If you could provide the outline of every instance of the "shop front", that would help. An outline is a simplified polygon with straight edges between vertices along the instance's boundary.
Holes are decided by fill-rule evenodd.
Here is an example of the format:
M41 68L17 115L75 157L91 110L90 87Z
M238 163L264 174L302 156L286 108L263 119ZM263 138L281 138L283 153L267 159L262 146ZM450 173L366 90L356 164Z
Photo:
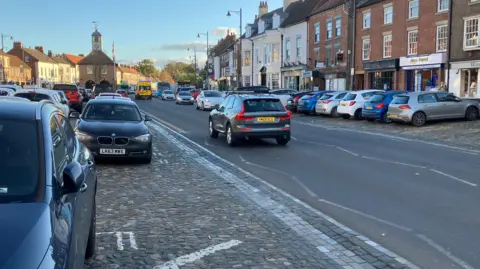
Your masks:
M480 60L473 61L451 62L450 67L451 66L449 83L448 87L449 91L460 97L469 98L480 98L479 84L480 80L479 74L480 72Z
M346 89L346 72L337 72L335 73L325 73L324 77L325 81L325 90L336 91L345 91Z
M281 68L281 71L283 79L283 88L296 90L300 90L302 86L301 75L306 69L306 66L285 66Z
M363 62L363 68L365 72L362 77L367 81L364 81L364 89L394 90L398 89L398 85L396 85L399 67L399 58L384 60L374 61L367 61Z
M447 53L436 53L426 55L402 57L400 59L400 66L405 73L405 89L408 91L428 91L439 87L445 79L445 70L444 66L447 61Z

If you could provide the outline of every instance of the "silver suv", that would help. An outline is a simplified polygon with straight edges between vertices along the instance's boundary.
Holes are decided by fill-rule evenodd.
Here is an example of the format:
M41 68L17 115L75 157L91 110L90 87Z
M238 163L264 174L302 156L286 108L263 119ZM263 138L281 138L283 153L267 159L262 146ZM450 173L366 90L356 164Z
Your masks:
M220 133L225 134L227 142L230 146L236 145L239 140L247 140L251 138L275 138L278 144L285 145L290 141L290 123L291 113L285 109L278 97L268 94L231 94L219 105L212 110L209 117L209 133L211 138L217 138Z

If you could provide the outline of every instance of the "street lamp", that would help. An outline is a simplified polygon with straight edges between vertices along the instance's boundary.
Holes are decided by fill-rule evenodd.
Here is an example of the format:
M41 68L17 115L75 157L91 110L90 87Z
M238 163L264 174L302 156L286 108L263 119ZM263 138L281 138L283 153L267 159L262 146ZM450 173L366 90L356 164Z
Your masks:
M231 15L231 13L235 13L239 15L240 19L240 23L239 30L240 30L239 35L239 46L240 60L238 65L237 63L237 69L238 67L237 74L237 87L241 86L240 85L240 76L242 65L242 40L241 42L242 30L242 10L240 7L239 11L236 11L228 10L227 15L229 18ZM237 58L238 61L238 55L236 58Z
M6 81L6 71L5 64L5 53L4 48L5 50L4 43L4 39L7 38L11 40L13 40L13 36L5 35L2 33L1 35L0 33L1 42L2 60L2 69L3 81Z
M200 38L202 36L206 36L207 46L206 50L207 60L207 69L208 71L208 66L209 50L209 36L208 31L204 33L199 33L197 34L197 38ZM207 83L207 87L209 90L209 78L208 73L207 71L207 75L206 79Z
M195 84L194 84L196 88L197 82L197 61L196 52L196 48L197 47L193 46L194 58L194 66L195 80ZM187 48L187 51L190 51L190 48Z

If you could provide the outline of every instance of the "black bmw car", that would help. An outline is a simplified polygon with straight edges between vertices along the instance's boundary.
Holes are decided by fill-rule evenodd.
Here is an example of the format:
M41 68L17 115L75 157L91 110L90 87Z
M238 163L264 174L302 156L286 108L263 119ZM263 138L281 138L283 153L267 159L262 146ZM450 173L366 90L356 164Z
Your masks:
M152 158L152 136L145 122L151 120L147 115L142 116L135 102L125 98L113 97L109 98L99 98L89 101L82 114L77 121L75 130L79 140L86 145L97 159L136 159L146 163L150 163Z

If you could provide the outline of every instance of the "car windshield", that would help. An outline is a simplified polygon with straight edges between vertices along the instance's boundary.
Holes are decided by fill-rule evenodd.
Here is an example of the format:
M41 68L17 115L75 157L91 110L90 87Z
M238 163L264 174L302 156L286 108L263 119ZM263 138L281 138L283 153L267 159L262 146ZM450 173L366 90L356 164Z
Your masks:
M285 111L285 109L279 99L251 99L249 100L245 100L244 103L245 112L253 112L272 111Z
M31 92L27 92L29 93L16 93L15 96L18 97L26 98L27 99L34 102L38 102L42 100L49 100L51 99L49 95L37 93Z
M373 103L377 103L381 102L385 99L385 95L381 94L376 94L372 96L369 101Z
M205 97L222 97L222 94L220 92L216 91L205 91L204 93Z
M139 90L142 90L140 91L145 90L150 91L151 90L151 86L139 86Z
M127 92L123 90L117 90L117 93L120 94L124 94Z
M192 95L188 92L182 91L184 92L180 92L179 95L184 96L190 96Z
M409 98L409 96L401 95L402 96L397 96L392 100L391 104L408 104Z
M173 92L169 90L168 91L164 91L164 94L173 94Z
M348 101L355 100L357 95L355 94L348 93L343 99L344 101Z
M325 100L329 99L335 95L329 94L325 94L318 100Z
M91 120L114 121L141 121L141 115L136 106L127 104L122 104L100 103L96 103L90 104L85 108L85 113L82 115L84 120Z
M23 121L16 119L0 119L0 170L2 174L0 178L0 203L21 202L32 200L36 195L36 191L39 180L39 154L36 123L35 121Z

